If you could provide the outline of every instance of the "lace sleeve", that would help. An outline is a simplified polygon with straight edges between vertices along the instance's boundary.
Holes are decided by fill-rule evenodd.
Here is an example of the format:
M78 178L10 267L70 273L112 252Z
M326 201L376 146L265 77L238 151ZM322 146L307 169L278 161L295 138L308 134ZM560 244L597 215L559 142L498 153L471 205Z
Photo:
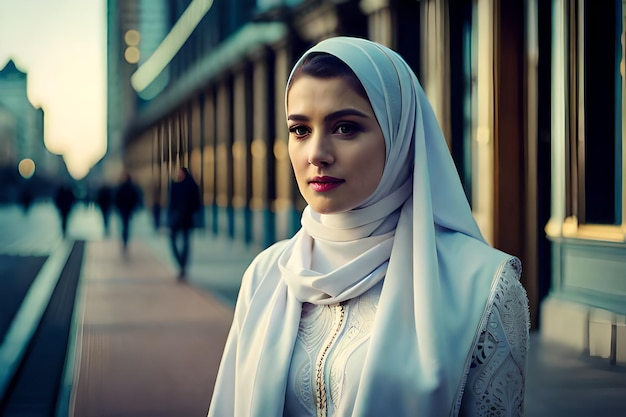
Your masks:
M526 291L516 277L519 264L510 263L505 269L497 286L493 304L486 326L474 350L463 396L459 415L464 417L485 416L523 416L526 361L529 341L529 311Z

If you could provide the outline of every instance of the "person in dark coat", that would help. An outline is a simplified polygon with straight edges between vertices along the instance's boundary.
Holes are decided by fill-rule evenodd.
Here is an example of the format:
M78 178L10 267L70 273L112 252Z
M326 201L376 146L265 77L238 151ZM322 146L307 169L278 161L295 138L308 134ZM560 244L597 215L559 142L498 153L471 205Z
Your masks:
M103 220L104 231L105 235L109 236L109 224L110 214L113 203L113 193L110 186L106 184L104 184L99 187L96 197L96 202L101 212Z
M155 231L158 231L161 226L161 189L160 184L154 188L153 193L152 213L153 219L153 226Z
M64 237L67 235L67 226L70 213L76 200L75 195L71 187L67 184L61 184L58 188L54 196L54 202L60 216L62 233Z
M179 279L184 279L186 272L186 268L191 248L190 239L191 230L194 226L194 217L197 211L200 207L200 189L187 168L179 168L177 179L171 183L168 210L168 225L170 229L170 239L172 251L179 267Z
M19 197L19 200L24 214L27 214L34 201L35 196L34 195L31 189L26 184L21 190Z
M139 208L141 201L141 195L138 186L133 181L129 173L125 172L124 174L122 183L117 187L115 194L115 206L121 219L123 252L126 253L130 236L130 225L133 213Z

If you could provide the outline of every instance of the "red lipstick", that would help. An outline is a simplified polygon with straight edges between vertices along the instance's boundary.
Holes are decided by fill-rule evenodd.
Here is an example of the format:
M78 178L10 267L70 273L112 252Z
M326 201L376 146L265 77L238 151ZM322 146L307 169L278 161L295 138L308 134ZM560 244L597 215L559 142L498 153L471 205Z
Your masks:
M327 192L334 189L338 187L346 181L338 178L326 176L317 176L310 179L309 183L312 189L317 192Z

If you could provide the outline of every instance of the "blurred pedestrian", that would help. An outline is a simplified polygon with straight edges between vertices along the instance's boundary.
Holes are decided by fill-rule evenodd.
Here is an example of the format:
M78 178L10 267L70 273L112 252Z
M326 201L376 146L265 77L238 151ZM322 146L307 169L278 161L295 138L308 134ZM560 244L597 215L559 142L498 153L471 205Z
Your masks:
M171 183L168 210L168 224L170 231L170 238L171 248L179 268L179 273L178 278L182 280L185 276L189 255L191 249L190 236L194 223L194 219L197 212L200 207L200 193L199 188L188 169L183 167L178 170L177 178Z
M66 184L63 184L58 187L56 192L54 196L54 202L60 216L62 233L64 237L67 235L67 228L69 216L72 209L76 201L76 197L70 185Z
M106 184L103 184L98 188L96 198L96 202L102 214L105 237L109 235L110 214L113 202L113 192L110 186Z
M130 225L133 214L141 206L141 196L139 188L133 181L130 174L124 171L122 183L116 189L114 202L121 221L122 247L124 253L127 253L128 244L130 236Z
M22 187L19 196L19 200L24 214L27 214L29 210L33 203L35 196L30 188L27 184Z
M160 184L154 188L153 197L152 210L153 222L153 226L155 231L159 231L161 224L161 188Z

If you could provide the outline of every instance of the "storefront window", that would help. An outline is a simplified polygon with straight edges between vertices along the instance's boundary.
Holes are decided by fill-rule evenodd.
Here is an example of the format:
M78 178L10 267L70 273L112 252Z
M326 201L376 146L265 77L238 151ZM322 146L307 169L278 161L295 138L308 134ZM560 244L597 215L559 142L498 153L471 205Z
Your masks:
M472 2L458 3L454 12L450 14L451 90L456 93L451 94L451 152L458 170L468 200L472 202L472 140L476 122L477 96L476 92L477 54L477 34L475 22L474 6Z
M620 70L622 63L622 0L604 1L584 0L578 4L582 6L578 27L580 44L578 50L581 54L579 78L582 82L578 105L584 111L579 121L577 150L578 180L578 218L580 223L617 225L622 223L621 207L622 183L622 76Z

